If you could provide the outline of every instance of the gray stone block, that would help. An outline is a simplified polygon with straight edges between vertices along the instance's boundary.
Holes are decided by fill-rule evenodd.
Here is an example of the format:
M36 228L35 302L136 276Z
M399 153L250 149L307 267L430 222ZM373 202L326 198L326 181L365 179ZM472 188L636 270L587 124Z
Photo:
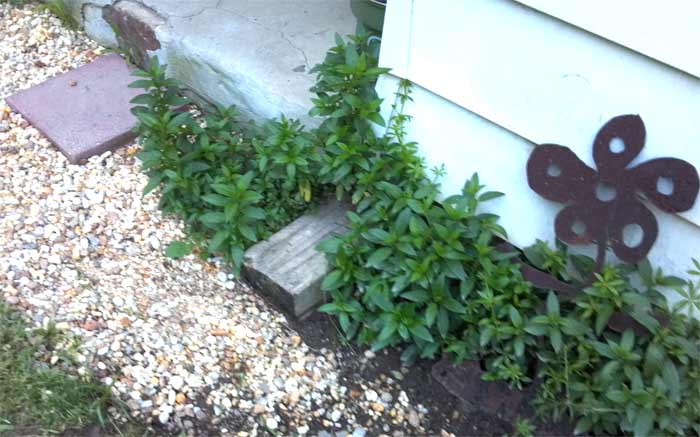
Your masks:
M284 310L297 317L302 315L321 303L323 298L320 286L324 276L330 271L325 255L315 250L317 244L333 234L341 234L347 231L346 213L349 209L339 202L333 201L322 206L316 211L299 218L266 240L258 243L246 251L243 269L243 276L262 293L269 297Z

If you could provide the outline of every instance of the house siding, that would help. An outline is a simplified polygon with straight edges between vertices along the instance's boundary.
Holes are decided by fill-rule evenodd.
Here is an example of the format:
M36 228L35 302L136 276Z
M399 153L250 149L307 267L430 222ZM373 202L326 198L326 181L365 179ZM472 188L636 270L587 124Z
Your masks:
M536 143L558 143L572 148L584 162L592 166L592 141L599 128L612 116L630 113L642 115L647 129L647 145L633 164L657 157L672 156L686 160L700 168L700 79L692 74L597 34L521 3L503 0L407 0L389 2L385 24L380 65L392 68L392 74L380 80L376 89L385 99L383 111L388 116L399 77L414 81L414 102L406 109L414 118L409 128L410 137L419 143L429 167L445 165L448 174L443 181L443 194L458 192L467 178L477 171L488 187L506 193L506 197L490 203L489 209L499 214L512 242L522 247L534 243L536 239L553 241L553 219L561 206L544 200L528 188L525 171L526 160ZM700 201L691 210L676 216L654 210L659 221L660 236L650 254L650 259L669 273L682 274L688 269L691 256L700 256Z

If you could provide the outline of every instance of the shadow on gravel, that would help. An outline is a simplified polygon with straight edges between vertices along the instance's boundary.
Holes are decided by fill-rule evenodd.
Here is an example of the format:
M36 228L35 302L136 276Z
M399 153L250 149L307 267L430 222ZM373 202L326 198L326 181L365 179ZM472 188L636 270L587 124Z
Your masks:
M413 405L421 404L427 408L428 412L423 423L429 435L439 435L442 430L450 432L457 436L478 435L502 436L515 434L514 424L503 418L502 412L484 410L474 411L465 402L449 393L430 373L437 360L420 360L408 367L408 373L396 382L398 391L405 391ZM352 390L362 391L359 384L363 381L381 379L401 370L400 350L392 349L377 352L374 358L363 360L365 352L352 345L344 344L334 319L330 316L314 311L302 320L289 320L289 327L298 332L308 346L314 349L325 348L337 353L340 370L340 382ZM536 427L535 436L549 435L556 436L573 435L573 427L567 423L551 423L536 419L534 412L529 406L534 395L532 391L523 395L523 405L521 417L530 419ZM389 433L382 428L385 423L374 423L372 427L365 427L368 435L389 434L406 431L391 425ZM363 425L369 421L370 417L358 417L358 423Z

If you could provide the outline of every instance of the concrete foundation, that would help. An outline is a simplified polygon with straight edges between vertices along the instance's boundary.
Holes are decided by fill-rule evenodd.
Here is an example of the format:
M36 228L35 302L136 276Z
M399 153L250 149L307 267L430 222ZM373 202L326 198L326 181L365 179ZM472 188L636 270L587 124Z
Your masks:
M309 89L314 83L314 76L308 73L311 67L322 60L326 52L334 43L334 33L345 35L354 33L355 21L347 0L138 0L66 0L73 14L82 24L89 35L102 44L112 47L118 44L140 63L147 56L158 56L161 63L169 64L169 75L178 79L205 101L237 106L244 116L257 120L285 115L311 125L317 123L306 115L311 106Z

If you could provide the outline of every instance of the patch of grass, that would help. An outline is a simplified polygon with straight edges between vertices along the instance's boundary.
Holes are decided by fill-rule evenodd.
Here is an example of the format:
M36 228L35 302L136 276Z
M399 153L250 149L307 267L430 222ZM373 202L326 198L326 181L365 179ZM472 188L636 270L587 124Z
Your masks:
M6 3L11 5L18 6L30 3L30 2L34 0L0 0L0 4ZM2 429L3 428L0 428L0 432Z
M57 17L61 21L63 25L69 29L73 30L77 30L79 28L79 24L71 14L70 9L67 5L64 0L50 0L41 4L37 7L41 10L46 10L50 12Z
M110 389L88 376L80 376L70 370L74 365L67 353L59 353L57 345L71 341L51 324L45 329L31 329L22 315L8 307L4 302L0 302L0 434L28 427L39 429L43 434L59 433L69 429L79 429L93 424L106 425L107 409L111 401ZM53 355L59 356L59 360L50 366L49 361Z

